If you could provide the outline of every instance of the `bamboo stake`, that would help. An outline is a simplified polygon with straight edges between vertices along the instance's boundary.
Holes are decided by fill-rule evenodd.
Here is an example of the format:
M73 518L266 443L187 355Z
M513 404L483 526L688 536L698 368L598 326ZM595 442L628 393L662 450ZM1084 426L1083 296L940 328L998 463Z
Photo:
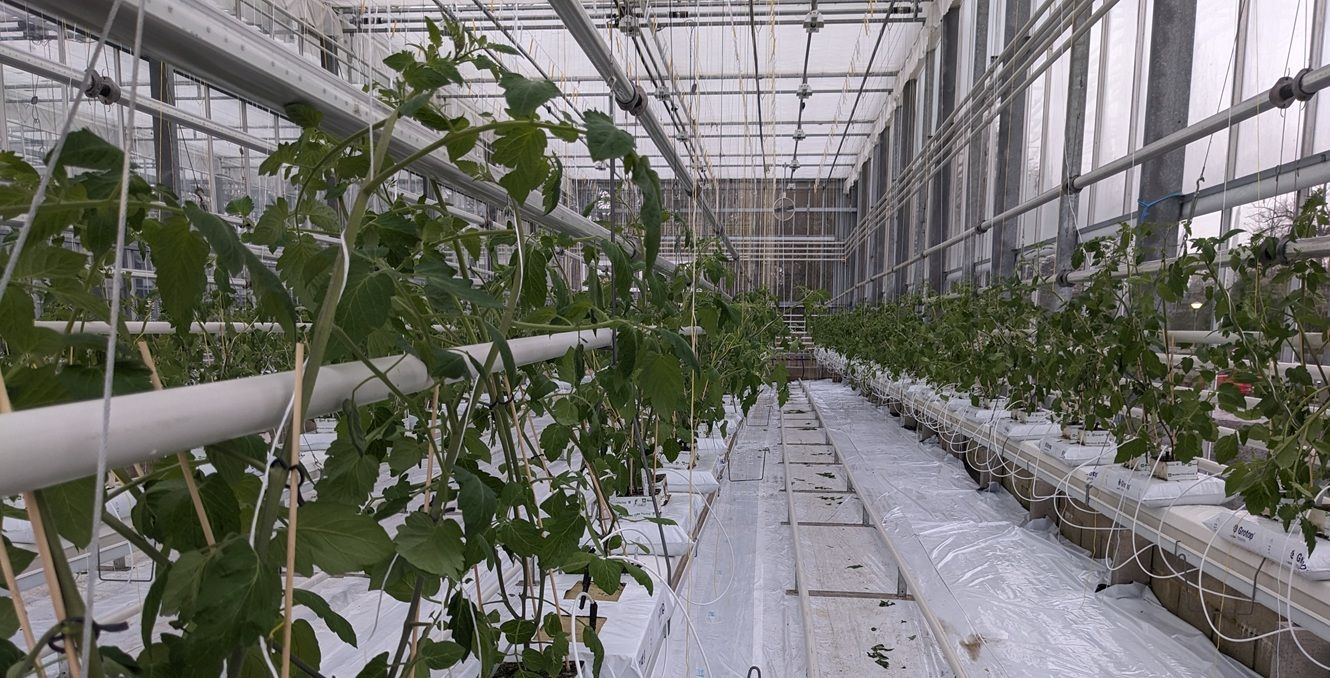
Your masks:
M288 482L289 487L286 568L286 578L284 596L285 613L284 617L282 651L282 678L290 678L292 636L297 518L300 475L297 466L299 462L299 446L303 425L302 381L304 358L304 343L297 343L295 349L295 368L293 372L295 378L290 436Z
M63 602L58 581L55 576L42 522L33 492L25 492L23 496L26 509L33 529L34 537L42 563L42 569L57 616L61 621L65 618ZM0 535L0 565L26 642L31 650L37 646L37 657L42 653L35 640L7 550ZM8 414L14 410L8 395L2 372L0 372L0 414ZM66 653L70 663L71 676L78 678L77 658L72 649L72 643L66 643ZM45 673L38 662L38 673L45 678Z
M176 456L189 494L205 538L206 544L211 547L216 544L215 534L208 517L192 469L191 457L184 451L177 451ZM141 358L150 371L150 377L154 390L160 391L165 389L150 349L145 340L139 339L137 345Z
M426 467L423 496L424 500L424 510L429 511L434 468L434 459L437 449L435 439L439 424L440 387L437 383L433 389L428 430Z
M0 538L0 569L3 573L5 585L8 590L19 624L29 651L35 651L34 667L41 678L46 678L44 669L39 662L43 650L37 643L27 613L26 607L19 590L14 569L6 547L3 538Z
M29 491L22 494L26 509L34 534L34 538L42 565L42 570L52 602L52 607L57 619L63 621L67 619L66 610L62 596L62 589L55 572L54 559L47 536L43 518L37 507L37 500L34 492ZM71 678L80 678L79 658L73 642L66 641L64 646ZM91 623L91 619L84 622Z
M422 511L430 512L431 491L434 473L434 461L437 450L436 439L439 423L440 387L437 383L433 388L427 436L426 468L424 486ZM420 607L418 603L413 616L411 630L412 634L410 652L407 666L413 666L418 652Z

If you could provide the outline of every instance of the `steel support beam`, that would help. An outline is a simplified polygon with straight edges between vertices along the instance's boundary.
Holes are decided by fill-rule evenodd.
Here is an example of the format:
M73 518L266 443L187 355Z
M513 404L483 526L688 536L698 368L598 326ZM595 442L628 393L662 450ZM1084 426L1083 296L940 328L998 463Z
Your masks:
M700 89L696 91L683 92L679 96L683 97L702 96L737 96L751 93L735 89L704 90ZM500 99L506 96L504 92L496 90L492 92L474 93L460 93L446 95L450 99ZM602 98L608 95L613 95L613 92L597 91L593 92L569 91L566 96L578 98ZM840 95L844 92L840 89L811 89L811 95ZM884 93L889 94L893 92L893 88L887 87L879 88L865 88L864 93ZM774 91L775 95L796 95L798 90L792 89Z
M918 79L911 79L905 84L901 101L896 113L896 155L895 174L898 178L902 170L914 157L913 143L915 135L916 113L918 94ZM892 230L894 255L890 260L893 266L874 273L884 279L886 271L894 269L909 256L910 237L914 198L908 197L899 204L894 216L894 226ZM906 285L906 272L902 269L894 276L892 295L898 297L905 293Z
M966 225L980 224L985 214L988 155L987 151L988 135L976 133L980 127L972 120L967 131L970 140L967 165L965 169L966 187ZM989 64L988 56L989 2L977 2L975 6L973 55L971 89L979 83ZM963 280L973 280L977 261L977 238L968 237L964 239L962 258Z
M1327 15L1327 0L1315 0L1312 11L1311 36L1309 48L1309 67L1316 68L1325 65L1324 57L1326 24L1330 19ZM1304 156L1312 154L1319 143L1323 148L1326 144L1325 135L1330 133L1323 129L1318 136L1317 128L1319 119L1320 102L1318 97L1314 97L1305 104L1304 117L1300 154ZM1308 191L1299 191L1296 198L1299 207L1309 196Z
M670 19L650 21L650 25L657 29L668 29L675 28L684 29L714 27L730 27L733 22L729 19L704 18L691 20L687 19L680 20ZM376 25L347 28L343 30L344 34L422 32L426 31L424 22L407 22L395 22L391 25ZM803 22L803 15L791 16L779 16L770 22L759 17L761 24L765 26L773 23L777 26L800 26ZM859 25L864 22L860 16L824 17L824 25ZM525 31L560 31L564 29L563 24L551 23L523 24L521 28ZM925 18L921 17L894 17L884 20L892 24L923 23ZM613 27L612 21L597 22L604 28ZM495 30L480 26L479 31ZM544 21L553 21L546 17Z
M959 28L960 8L954 5L943 18L941 42L941 66L938 81L939 120L948 120L955 109L958 74L957 65L959 54ZM951 227L953 168L952 163L943 163L935 175L927 244L931 247L942 241ZM926 272L928 285L934 292L941 292L944 282L945 252L935 252L928 260Z
M144 11L143 54L188 70L193 75L259 105L278 111L293 102L304 102L323 113L323 129L339 137L357 133L389 114L388 106L315 63L296 57L288 48L249 28L209 0L138 0L139 10ZM491 204L504 205L512 202L506 190L497 184L478 180L452 163L445 152L439 151L419 159L411 169ZM568 235L608 240L610 232L563 204L547 214L538 195L519 207L520 214L531 222ZM86 0L74 3L57 0L35 0L28 4L34 9L81 27L101 26L113 0ZM436 141L438 134L411 120L399 120L394 131L390 153L393 158L403 158ZM111 41L124 44L132 40L135 18L134 11L120 11L110 33ZM657 267L668 272L676 268L672 261L657 259ZM146 99L139 102L145 107L152 102ZM218 138L227 138L223 129Z
M204 134L236 144L242 147L270 154L276 148L273 143L219 124L207 118L181 110L175 106L150 97L137 99L137 108L153 116L200 132ZM71 67L7 45L0 43L0 63L54 82L59 87L77 86L83 79L83 72ZM127 106L127 102L123 97L119 103Z
M178 193L180 189L177 173L177 167L179 163L178 148L178 136L175 123L163 114L164 106L152 114L153 143L155 160L157 167L157 182ZM175 106L174 72L170 65L154 59L149 59L148 66L151 98L167 106Z
M720 239L729 256L737 258L737 254L706 197L698 193L692 174L679 155L668 133L656 117L642 91L617 62L584 8L575 0L551 0L551 5L603 79L610 87L619 106L634 116L651 138L658 150L673 170L675 177L686 193L696 198L697 204L713 231Z
M1188 124L1197 0L1174 0L1153 3L1153 10L1142 143L1148 145L1186 128ZM1138 221L1159 225L1141 244L1147 259L1157 259L1174 255L1178 242L1177 224L1181 219L1182 192L1185 163L1185 145L1180 145L1141 164L1138 200L1142 208Z
M1088 32L1076 39L1070 51L1066 114L1063 136L1064 148L1061 185L1063 189L1059 205L1057 230L1055 244L1055 273L1070 270L1073 252L1079 243L1077 230L1079 206L1079 190L1074 188L1073 179L1079 174L1083 163L1085 122L1088 88L1090 37ZM1046 308L1055 309L1061 305L1061 297L1056 294L1040 294L1040 301ZM1076 26L1082 26L1089 16L1089 8L1085 8L1076 18Z
M934 133L934 93L937 88L935 48L926 52L920 89L919 102L920 116L918 124L920 128L921 150L925 154L933 152L927 141ZM910 256L920 256L923 250L927 248L928 235L933 207L931 190L935 188L931 182L926 181L919 184L917 191L910 238ZM924 281L924 272L922 268L916 271L906 270L910 289L917 289Z
M806 75L809 80L826 79L842 80L867 77L872 78L893 78L898 76L898 70L877 70L875 71L825 72L811 72ZM694 75L681 76L680 80L686 81L747 80L752 78L752 73L732 72L721 72L717 73L702 73ZM560 75L560 82L572 83L605 82L601 76L593 74L577 74L575 75ZM801 80L804 74L797 72L784 72L762 73L762 80L774 79L778 80L789 79Z
M1019 203L1024 164L1024 137L1026 110L1026 96L1022 93L1012 96L1004 111L999 115L998 134L996 149L998 156L995 200L997 209L1005 210ZM1007 218L992 224L992 245L990 271L990 280L995 281L1006 278L1014 274L1019 228L1018 218ZM1004 44L1009 45L1018 37L1018 29L1028 20L1030 13L1030 0L1006 0L1004 27Z

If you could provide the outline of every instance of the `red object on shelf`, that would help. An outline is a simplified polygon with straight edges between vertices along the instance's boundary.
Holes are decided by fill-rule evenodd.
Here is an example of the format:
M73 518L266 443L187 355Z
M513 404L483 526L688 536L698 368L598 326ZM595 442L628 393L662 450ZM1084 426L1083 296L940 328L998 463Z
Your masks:
M1244 396L1249 396L1252 391L1252 384L1238 383L1234 382L1237 386L1240 393ZM1232 382L1232 378L1230 374L1226 373L1220 373L1217 377L1217 383L1222 384Z

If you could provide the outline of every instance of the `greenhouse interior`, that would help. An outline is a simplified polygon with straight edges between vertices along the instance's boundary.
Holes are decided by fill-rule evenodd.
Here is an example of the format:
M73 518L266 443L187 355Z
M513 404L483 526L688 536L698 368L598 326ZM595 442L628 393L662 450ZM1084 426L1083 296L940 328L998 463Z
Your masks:
M1329 0L0 0L0 678L755 678L1330 677L1330 100Z

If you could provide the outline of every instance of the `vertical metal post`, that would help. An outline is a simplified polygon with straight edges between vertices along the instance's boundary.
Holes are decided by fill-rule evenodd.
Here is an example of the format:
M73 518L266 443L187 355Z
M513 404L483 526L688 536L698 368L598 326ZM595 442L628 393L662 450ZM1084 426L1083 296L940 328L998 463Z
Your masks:
M1250 9L1250 0L1240 0L1237 13L1237 21L1232 70L1229 76L1232 82L1229 105L1235 105L1241 101L1245 88L1246 58ZM1226 159L1223 171L1223 181L1227 183L1236 177L1237 158L1240 148L1240 127L1235 126L1229 129L1227 134ZM1220 212L1220 234L1226 234L1233 226L1234 208L1227 207ZM1232 278L1232 271L1221 271L1222 278L1231 284Z
M1325 34L1327 18L1327 0L1315 0L1312 12L1311 35L1307 65L1313 68L1321 67L1324 63ZM1306 157L1313 154L1319 140L1316 138L1319 103L1320 97L1313 97L1304 104L1302 137L1300 151L1300 157ZM1310 189L1302 189L1297 192L1296 198L1299 208L1309 195Z
M1072 179L1079 175L1083 162L1085 121L1088 87L1090 34L1088 30L1071 46L1067 96L1066 116L1063 135L1064 145L1062 173L1062 193L1059 203L1054 272L1059 274L1070 269L1072 255L1079 242L1078 233L1079 190L1072 187ZM1040 295L1041 304L1050 310L1060 307L1062 300L1055 285L1052 294ZM1091 8L1087 5L1075 18L1075 27L1080 28L1089 18Z
M895 157L897 172L913 159L918 82L916 78L912 78L904 84L900 105L897 111L896 150ZM895 255L891 262L893 268L909 258L911 226L914 202L911 197L901 201L895 215L894 240ZM900 297L906 290L906 271L901 270L894 274L893 296Z
M958 76L957 72L960 8L955 6L943 17L942 32L940 75L937 79L939 108L936 119L945 120L952 114L955 107ZM948 162L936 172L933 183L933 200L927 245L931 247L943 241L950 232L952 192L953 161ZM929 256L926 262L928 286L936 292L941 292L944 282L946 251L939 251Z
M938 79L935 59L936 49L929 49L925 56L923 76L917 98L919 114L918 118L920 149L925 155L922 164L923 171L927 171L931 161L929 156L936 155L935 147L927 145L934 131L937 120L934 116L936 84ZM930 192L936 188L930 180L920 183L915 204L915 212L912 220L909 259L921 254L926 245L933 207ZM913 285L917 287L925 282L923 266L914 266L905 272Z
M987 166L987 134L976 134L973 128L970 132L971 143L968 153L969 157L966 172L966 228L972 227L983 221L986 189L986 172L981 169ZM969 97L977 96L973 86L986 70L989 62L988 52L989 4L987 0L975 2L974 47ZM976 237L971 236L964 241L962 257L962 280L973 280L977 256Z
M1149 144L1186 126L1188 122L1195 30L1196 0L1175 0L1153 3L1147 85L1142 144ZM1181 195L1185 163L1185 147L1181 146L1141 165L1138 222L1157 224L1158 228L1140 243L1148 259L1156 259L1171 255L1176 249L1178 241L1177 224L1181 217Z
M1024 140L1026 105L1026 95L1022 94L1013 97L999 117L998 132L995 152L999 154L996 173L995 212L1001 212L1019 204L1024 165ZM991 229L992 246L989 281L996 282L1014 274L1020 215L994 224ZM1004 21L1004 45L1011 44L1017 37L1019 29L1028 21L1030 13L1030 0L1007 0ZM1008 82L1019 80L1015 74Z
M155 161L157 168L157 182L178 193L179 188L177 169L178 165L178 147L177 128L175 123L158 114L152 117L152 127ZM148 65L150 96L154 99L173 106L175 102L174 70L171 66L159 60L149 58ZM136 82L129 85L135 86Z
M885 212L877 212L874 218L874 243L873 250L876 254L878 263L872 273L877 278L872 287L873 298L880 301L886 288L886 280L883 274L891 258L887 250L890 239L888 221ZM884 202L889 199L887 195L891 187L891 178L894 174L891 158L892 149L891 134L891 125L887 124L878 136L879 150L878 155L880 166L879 176L882 188L879 192L879 202Z

